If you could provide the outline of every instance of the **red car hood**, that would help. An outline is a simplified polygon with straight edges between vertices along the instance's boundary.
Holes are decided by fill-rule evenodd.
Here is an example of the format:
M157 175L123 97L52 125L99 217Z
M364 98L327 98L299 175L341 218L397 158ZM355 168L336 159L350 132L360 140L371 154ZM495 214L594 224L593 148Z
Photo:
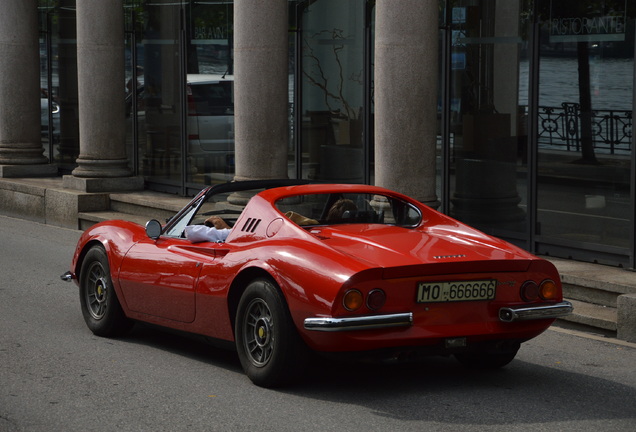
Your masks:
M423 264L452 264L454 271L472 271L467 268L458 268L462 264L481 262L478 267L481 271L487 270L484 261L495 263L508 262L507 270L522 271L528 267L529 261L536 258L513 245L462 225L454 226L448 225L417 229L409 229L386 225L374 224L335 225L310 231L316 236L333 249L353 257L371 266L387 268L392 267L417 266Z

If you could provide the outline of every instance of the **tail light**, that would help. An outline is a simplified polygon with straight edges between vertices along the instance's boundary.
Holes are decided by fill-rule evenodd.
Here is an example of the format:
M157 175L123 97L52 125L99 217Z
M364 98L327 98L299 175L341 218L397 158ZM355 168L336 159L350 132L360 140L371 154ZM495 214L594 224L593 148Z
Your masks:
M362 306L364 302L363 300L363 296L361 292L357 290L350 290L345 293L343 300L343 305L346 309L350 311L354 311L358 309Z
M369 310L374 311L378 310L384 306L386 302L386 295L384 291L376 288L371 290L366 296L360 291L356 289L353 289L346 291L343 297L343 305L346 310L351 311L359 310L364 304Z
M539 286L533 281L526 281L521 287L520 293L521 297L524 301L529 302L538 300L539 296Z
M546 279L539 284L533 281L527 281L521 286L520 293L521 298L526 302L530 302L540 300L557 300L559 296L559 290L556 283L550 279Z
M555 282L551 280L545 280L540 284L539 296L544 300L557 300L559 295L559 291Z
M366 303L368 308L375 311L383 307L386 301L386 295L384 291L380 289L373 289L368 294Z

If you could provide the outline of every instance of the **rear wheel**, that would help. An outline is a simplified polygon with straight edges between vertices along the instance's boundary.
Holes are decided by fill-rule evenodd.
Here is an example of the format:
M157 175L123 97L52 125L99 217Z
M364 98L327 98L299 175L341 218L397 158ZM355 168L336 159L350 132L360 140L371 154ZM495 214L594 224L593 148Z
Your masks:
M238 355L244 370L248 377L257 385L265 387L274 387L290 383L301 375L307 362L308 349L304 344L297 332L281 293L270 279L257 279L250 283L243 294L239 302L235 324L235 336Z
M109 337L119 336L127 332L134 323L125 316L115 293L110 275L109 263L105 250L100 246L95 246L89 250L85 257L80 270L80 301L83 317L88 327L95 335Z

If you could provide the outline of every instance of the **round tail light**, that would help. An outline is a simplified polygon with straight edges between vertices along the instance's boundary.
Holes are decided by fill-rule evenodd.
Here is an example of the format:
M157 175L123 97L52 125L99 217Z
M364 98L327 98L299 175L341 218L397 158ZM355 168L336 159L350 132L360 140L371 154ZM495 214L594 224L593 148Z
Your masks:
M349 290L344 294L343 301L343 306L349 311L354 311L360 308L363 304L363 297L361 292L357 290Z
M532 301L536 301L539 297L539 286L533 281L526 281L521 287L520 294L522 299L528 302Z
M559 295L559 291L555 282L551 280L544 280L541 284L539 292L539 296L544 300L556 300Z
M386 299L386 295L384 291L380 289L374 289L369 292L367 299L367 307L371 310L377 310L384 306Z

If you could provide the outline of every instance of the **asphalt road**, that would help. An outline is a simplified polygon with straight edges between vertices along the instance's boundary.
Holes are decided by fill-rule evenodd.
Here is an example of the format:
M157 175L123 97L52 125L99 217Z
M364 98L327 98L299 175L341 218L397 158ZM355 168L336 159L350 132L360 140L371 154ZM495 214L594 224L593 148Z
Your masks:
M491 372L467 372L451 358L433 358L422 363L404 365L318 364L304 382L285 390L269 390L256 387L243 375L236 355L197 340L140 325L125 339L111 340L93 336L82 320L76 285L62 282L58 276L67 270L79 232L32 223L0 216L0 431L414 431L636 431L636 345L559 329L551 330L523 346L516 360L503 370Z

